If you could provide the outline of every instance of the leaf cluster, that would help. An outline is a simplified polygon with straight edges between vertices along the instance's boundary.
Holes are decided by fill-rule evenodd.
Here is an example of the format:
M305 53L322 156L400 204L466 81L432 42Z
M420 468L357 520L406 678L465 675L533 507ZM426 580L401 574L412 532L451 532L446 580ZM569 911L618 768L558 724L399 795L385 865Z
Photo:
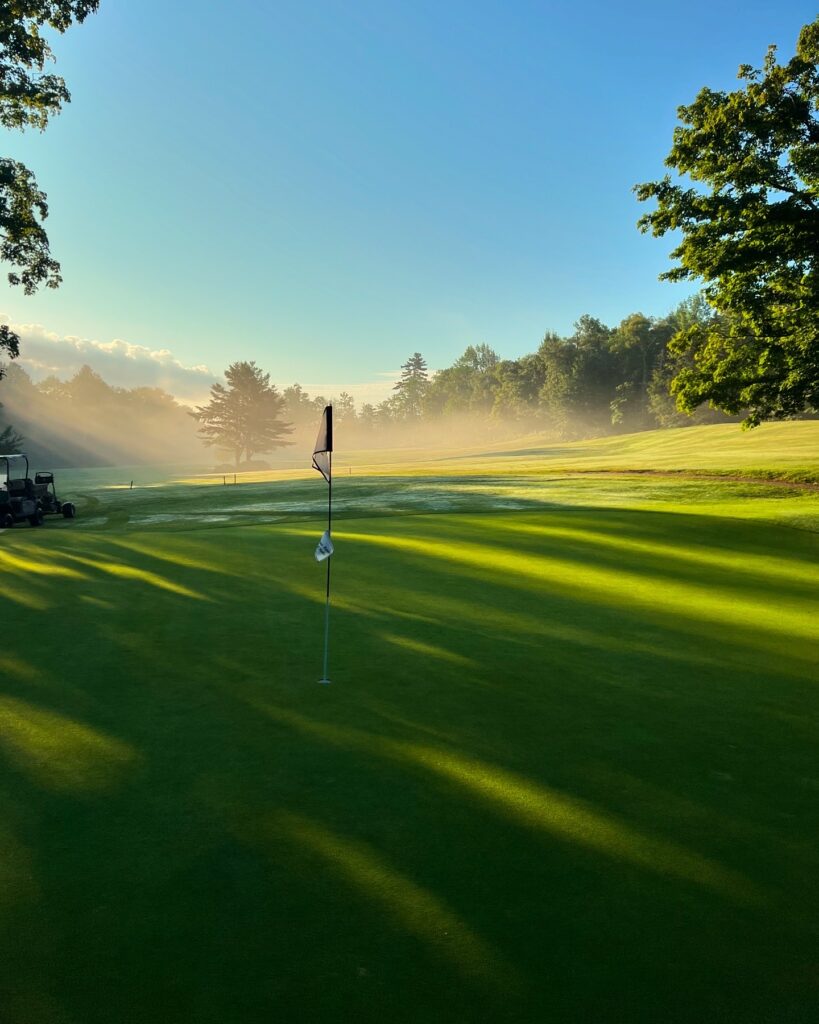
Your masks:
M8 129L34 128L41 131L71 97L61 76L46 71L46 65L54 56L46 35L49 30L62 33L74 22L81 22L99 7L99 0L1 0L0 5L0 125ZM48 236L42 224L48 214L46 195L38 187L32 174L23 164L8 158L0 158L0 259L13 266L7 277L10 284L23 287L25 294L32 294L41 284L55 289L61 282L59 263L51 257ZM0 347L13 359L19 347L19 338L8 332L0 341Z
M0 7L0 124L8 128L34 127L43 130L51 117L71 98L64 81L60 76L45 72L45 66L54 56L43 30L49 29L62 33L74 22L81 22L99 7L99 0L6 0Z
M655 200L657 206L638 220L639 229L657 236L679 231L682 239L670 255L678 263L661 276L669 281L702 280L706 299L723 316L680 333L674 341L674 351L693 354L693 364L676 378L673 388L682 408L690 409L707 400L730 414L745 410L747 426L819 407L819 83L819 18L801 30L794 58L780 65L774 47L770 47L760 70L744 65L738 70L743 87L730 92L702 89L692 104L678 108L679 121L666 163L678 176L638 185L635 190L640 201ZM692 184L679 183L686 176Z

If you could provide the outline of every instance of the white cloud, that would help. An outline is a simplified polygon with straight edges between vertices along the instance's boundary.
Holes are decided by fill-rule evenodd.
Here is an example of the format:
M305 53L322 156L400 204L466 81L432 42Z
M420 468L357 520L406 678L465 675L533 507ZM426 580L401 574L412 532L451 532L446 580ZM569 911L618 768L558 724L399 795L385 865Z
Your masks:
M207 401L210 386L222 376L213 373L206 365L186 366L167 349L154 350L119 339L104 342L71 335L61 335L38 324L10 324L21 339L21 354L17 361L36 382L52 374L63 380L71 377L84 365L88 365L113 386L131 388L141 386L161 387L185 403L196 404ZM365 403L377 404L393 394L393 385L401 374L400 370L374 372L372 380L354 383L303 384L303 388L311 396L322 395L329 399L337 397L344 391L352 395L358 407ZM0 315L0 322L9 323L8 318ZM286 386L291 382L279 382L280 389Z
M21 354L17 361L36 381L53 374L62 379L70 377L86 364L101 375L108 383L121 387L154 386L163 388L185 402L197 402L205 399L211 384L218 378L206 365L186 366L167 349L154 350L119 339L103 342L70 335L60 335L37 324L9 324L21 338Z

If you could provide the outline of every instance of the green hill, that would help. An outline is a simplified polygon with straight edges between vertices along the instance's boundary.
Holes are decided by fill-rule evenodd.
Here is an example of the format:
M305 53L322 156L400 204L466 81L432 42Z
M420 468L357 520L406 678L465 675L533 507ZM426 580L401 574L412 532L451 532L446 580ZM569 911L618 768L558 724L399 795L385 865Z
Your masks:
M575 442L555 442L538 436L465 450L443 448L435 450L407 449L396 452L355 452L346 457L346 461L361 467L417 472L420 466L431 468L446 461L447 472L462 473L484 472L513 473L560 470L571 471L621 471L690 472L809 482L819 481L819 421L794 421L766 424L752 431L744 431L735 423L649 431Z

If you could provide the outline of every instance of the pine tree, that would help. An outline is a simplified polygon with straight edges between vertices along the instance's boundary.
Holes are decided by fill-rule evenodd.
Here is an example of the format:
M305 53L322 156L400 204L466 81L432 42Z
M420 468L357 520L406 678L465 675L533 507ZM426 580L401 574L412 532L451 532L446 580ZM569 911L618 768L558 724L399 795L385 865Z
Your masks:
M415 352L402 367L401 376L392 389L397 392L397 398L404 418L413 419L420 416L422 409L422 402L429 384L429 377L427 365L421 353Z
M270 384L269 374L265 373L252 362L234 362L225 372L227 387L218 382L211 387L211 399L207 406L198 407L191 415L200 423L199 433L207 446L232 453L237 467L243 459L250 461L254 453L266 453L291 443L283 438L292 431L292 425L280 419L285 403L274 385Z

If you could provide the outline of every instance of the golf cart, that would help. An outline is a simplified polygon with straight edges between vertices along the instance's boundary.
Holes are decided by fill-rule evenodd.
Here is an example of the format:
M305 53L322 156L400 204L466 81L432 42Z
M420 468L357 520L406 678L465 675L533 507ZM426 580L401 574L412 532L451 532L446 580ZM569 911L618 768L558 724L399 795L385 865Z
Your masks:
M66 519L73 519L76 514L76 506L71 502L61 503L56 492L53 472L36 472L34 480L34 494L41 510L46 515L61 515Z
M27 456L23 454L0 455L0 475L5 469L5 481L0 480L0 528L12 528L16 523L28 520L31 526L40 526L43 521L43 514L35 494L34 484L29 477L29 462Z

